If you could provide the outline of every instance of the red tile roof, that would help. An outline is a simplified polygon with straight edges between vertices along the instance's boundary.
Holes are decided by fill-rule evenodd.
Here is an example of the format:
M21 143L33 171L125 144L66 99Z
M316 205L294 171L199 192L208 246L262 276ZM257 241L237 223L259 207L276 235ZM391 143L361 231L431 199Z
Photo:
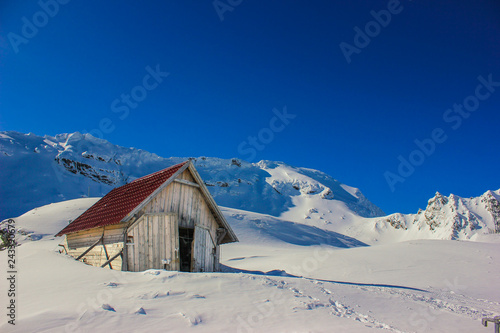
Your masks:
M135 180L130 183L114 189L107 194L66 227L59 232L56 236L60 236L73 232L120 223L121 220L171 177L187 162L184 162L145 176Z

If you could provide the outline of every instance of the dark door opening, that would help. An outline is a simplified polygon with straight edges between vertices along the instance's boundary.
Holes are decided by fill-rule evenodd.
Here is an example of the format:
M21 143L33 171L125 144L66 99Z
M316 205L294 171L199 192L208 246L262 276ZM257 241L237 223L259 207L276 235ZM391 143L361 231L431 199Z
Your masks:
M179 244L180 250L179 248L180 266L180 271L189 272L191 271L192 242L193 242L194 229L186 228L179 228Z

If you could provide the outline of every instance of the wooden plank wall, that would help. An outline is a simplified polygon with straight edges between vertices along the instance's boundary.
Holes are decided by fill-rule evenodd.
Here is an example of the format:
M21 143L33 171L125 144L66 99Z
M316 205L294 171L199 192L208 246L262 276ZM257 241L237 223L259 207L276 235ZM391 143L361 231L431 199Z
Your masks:
M81 231L66 235L66 245L68 250L68 254L76 258L84 252L102 236L104 229L104 237L103 241L104 245L98 244L81 259L84 262L90 265L97 266L99 267L107 261L106 254L107 250L108 257L110 258L122 250L123 246L124 235L125 229L123 224L118 224ZM111 264L113 269L118 270L122 270L122 260L119 255ZM106 247L106 252L103 248Z
M145 215L129 229L127 236L131 237L132 244L127 244L128 271L143 271L147 269L157 269L180 270L179 249L178 218L176 214L164 214L166 213L152 214L150 213ZM165 267L161 259L170 260L170 264Z
M196 224L206 229L208 234L203 236L207 241L210 235L215 241L216 237L216 232L218 225L209 207L205 201L198 187L196 187L176 182L172 182L151 201L143 210L144 213L155 213L170 212L177 213L179 217L179 227L191 228L194 229ZM203 266L199 263L194 271L213 271L214 267L218 267L218 263L214 262L213 247L211 239L209 242L205 241L203 246L196 255L199 261L203 262ZM191 182L195 182L189 170L185 170L178 178ZM195 246L197 241L202 242L203 237L197 239L195 230ZM203 250L203 255L199 252ZM200 259L197 255L201 255Z

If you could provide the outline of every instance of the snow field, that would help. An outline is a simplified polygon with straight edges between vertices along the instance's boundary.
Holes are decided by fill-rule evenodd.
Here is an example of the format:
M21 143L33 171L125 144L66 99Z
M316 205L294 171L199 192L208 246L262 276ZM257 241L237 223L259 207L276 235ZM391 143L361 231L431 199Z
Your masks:
M67 201L38 208L16 219L16 224L25 231L17 236L22 245L17 248L19 270L17 326L13 327L2 321L0 327L1 332L162 332L166 330L177 332L197 331L204 332L376 332L486 332L480 321L483 316L499 315L500 311L500 292L497 287L500 281L500 244L441 240L416 240L372 246L361 246L354 240L341 235L260 214L224 208L223 211L242 242L222 246L222 263L227 267L223 273L187 273L152 270L137 273L116 271L88 266L58 252L58 245L63 239L51 236L94 202L95 198ZM0 266L5 267L6 257L3 251L0 255Z

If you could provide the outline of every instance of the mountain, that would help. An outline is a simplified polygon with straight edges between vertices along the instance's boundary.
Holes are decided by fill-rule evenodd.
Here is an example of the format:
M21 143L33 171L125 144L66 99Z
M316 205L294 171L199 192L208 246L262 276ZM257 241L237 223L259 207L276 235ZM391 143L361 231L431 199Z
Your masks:
M2 185L0 196L0 219L17 216L33 208L55 202L84 197L101 197L113 188L123 185L137 178L181 162L188 158L176 157L164 158L152 153L139 149L121 147L88 134L79 133L39 136L31 133L27 134L12 131L0 132L0 181ZM216 201L221 206L277 216L293 210L293 216L305 216L319 207L340 216L347 214L366 217L384 216L383 211L365 198L359 190L342 184L325 173L316 170L291 166L281 162L265 161L250 163L236 158L228 159L205 157L191 158Z
M219 205L237 210L261 214L279 218L287 223L271 223L284 230L301 230L310 234L321 235L320 229L332 235L336 233L352 237L366 244L388 243L416 239L455 239L478 240L500 231L500 190L488 191L478 198L464 198L451 194L447 197L439 193L429 200L427 208L415 214L403 214L397 213L386 216L383 211L372 203L357 189L341 183L321 171L291 166L284 163L265 160L253 164L236 158L224 159L209 157L199 157L192 160L214 198ZM140 149L121 147L88 134L75 133L52 136L40 136L9 131L0 133L0 219L18 216L34 208L56 202L85 197L101 197L112 189L145 175L184 161L187 157L173 157L165 158ZM299 228L290 222L308 226ZM254 216L249 220L260 220ZM267 233L275 232L268 228ZM237 217L233 223L239 223Z
M380 219L374 219L375 223L388 224L393 228L399 230L404 230L407 237L414 239L419 238L454 239L473 240L482 234L487 234L500 233L500 190L495 191L488 191L479 197L463 198L453 194L445 196L437 192L434 197L429 200L425 210L420 210L415 214L402 214L396 213Z

